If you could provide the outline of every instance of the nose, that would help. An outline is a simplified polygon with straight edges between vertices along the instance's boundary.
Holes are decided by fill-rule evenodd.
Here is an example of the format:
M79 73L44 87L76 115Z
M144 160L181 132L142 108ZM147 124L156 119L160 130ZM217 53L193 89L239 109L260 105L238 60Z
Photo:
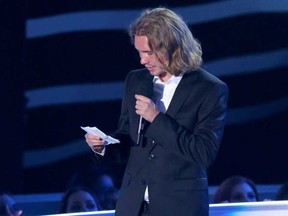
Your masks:
M140 57L140 64L144 65L148 63L148 58L145 54L141 54Z

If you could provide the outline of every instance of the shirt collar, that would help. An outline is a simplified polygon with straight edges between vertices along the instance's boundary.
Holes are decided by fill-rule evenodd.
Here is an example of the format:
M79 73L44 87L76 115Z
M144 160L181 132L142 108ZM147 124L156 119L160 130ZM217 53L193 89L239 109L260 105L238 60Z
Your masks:
M164 83L159 77L160 76L154 76L153 81L153 83L159 83L166 84L170 84L174 83L178 85L182 78L184 74L184 72L180 73L178 76L172 75L171 78L167 81L169 82Z

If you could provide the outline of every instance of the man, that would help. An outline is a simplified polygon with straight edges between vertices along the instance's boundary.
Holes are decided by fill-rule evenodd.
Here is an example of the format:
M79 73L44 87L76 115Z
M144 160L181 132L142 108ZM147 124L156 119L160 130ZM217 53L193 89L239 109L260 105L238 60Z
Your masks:
M202 61L202 53L200 44L194 39L188 27L178 15L166 8L156 8L151 10L147 10L130 25L129 34L134 45L140 56L140 62L146 68L132 71L127 75L118 128L116 135L120 140L122 144L128 144L130 139L130 153L120 192L115 214L117 216L135 216L140 215L163 216L208 216L209 209L208 192L208 185L206 169L214 160L218 151L223 132L227 102L228 88L222 81L200 68ZM86 134L86 141L94 152L103 153L104 148L103 141L97 136ZM140 131L140 142L137 136Z

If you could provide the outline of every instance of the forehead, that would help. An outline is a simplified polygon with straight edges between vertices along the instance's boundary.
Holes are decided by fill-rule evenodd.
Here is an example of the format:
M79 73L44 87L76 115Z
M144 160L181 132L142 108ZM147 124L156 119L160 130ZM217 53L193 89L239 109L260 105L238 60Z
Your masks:
M147 36L135 36L134 38L134 42L135 48L139 51L150 51L150 48L148 44L148 40Z
M93 198L91 194L85 191L78 191L72 194L71 195L69 199L69 201L77 201L75 200L79 201L92 200L93 200Z
M244 182L242 183L241 183L235 186L233 192L242 192L244 193L249 192L253 192L253 189L248 183Z

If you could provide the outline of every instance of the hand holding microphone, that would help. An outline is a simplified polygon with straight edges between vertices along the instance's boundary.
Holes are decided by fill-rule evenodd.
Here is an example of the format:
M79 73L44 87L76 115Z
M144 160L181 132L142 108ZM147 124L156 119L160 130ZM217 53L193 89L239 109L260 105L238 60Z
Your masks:
M144 130L145 123L149 122L151 123L157 115L159 112L156 108L154 103L150 98L152 97L153 93L153 84L152 80L148 79L147 79L145 80L144 80L139 89L139 90L135 95L136 102L135 106L136 114L140 115L139 120L137 134L137 138L136 145L142 145L143 134Z
M154 103L151 99L145 96L136 94L135 96L136 100L136 106L135 104L136 113L139 115L147 121L151 123L158 114L159 112Z
M159 112L156 108L156 107L153 101L149 98L145 96L136 94L135 96L136 100L136 104L135 106L136 112L139 116L140 115L137 134L137 139L136 144L138 145L142 144L143 132L145 124L145 120L151 123L158 114Z

